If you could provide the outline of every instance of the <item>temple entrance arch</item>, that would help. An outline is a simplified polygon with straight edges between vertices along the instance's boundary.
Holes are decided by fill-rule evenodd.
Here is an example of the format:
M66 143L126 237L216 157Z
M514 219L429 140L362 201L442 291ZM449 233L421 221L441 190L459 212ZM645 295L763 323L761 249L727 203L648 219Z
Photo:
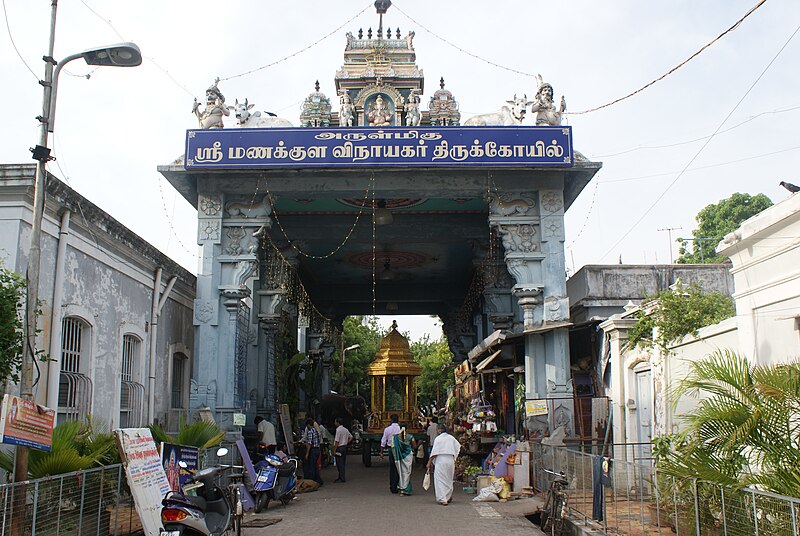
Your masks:
M229 128L188 130L184 159L158 169L198 212L198 243L202 250L194 311L196 349L189 407L210 409L222 426L231 430L233 413L267 413L274 421L278 403L293 395L300 379L322 393L327 389L332 357L339 347L338 329L347 314L434 314L440 318L455 361L483 359L482 344L492 337L517 337L522 341L526 398L570 395L567 330L569 306L566 294L564 248L564 213L600 167L573 150L571 127L561 126L561 112L552 105L552 86L524 105L537 112L536 127L523 126L503 111L482 116L482 127L461 127L457 100L442 80L423 111L424 76L416 63L413 36L379 30L347 35L343 64L334 77L340 110L336 111L317 85L303 103L299 128ZM299 349L317 366L310 379L285 368ZM209 106L225 99L216 84L210 88Z

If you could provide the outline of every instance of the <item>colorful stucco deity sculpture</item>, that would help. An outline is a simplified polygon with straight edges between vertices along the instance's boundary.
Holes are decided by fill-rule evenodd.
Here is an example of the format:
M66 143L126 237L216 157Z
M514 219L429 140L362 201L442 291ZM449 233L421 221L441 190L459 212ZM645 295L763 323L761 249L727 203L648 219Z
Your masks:
M369 126L387 126L391 124L391 113L387 108L381 95L378 95L370 110L367 115L368 122Z
M354 108L352 103L346 90L342 90L340 99L339 122L339 126L353 127L355 119L354 114Z
M409 94L408 101L406 108L406 126L411 126L415 127L420 125L421 116L419 108L420 99L416 89L412 89Z
M537 75L538 90L531 108L531 113L536 114L536 126L560 126L562 121L562 115L566 110L566 102L564 97L562 96L559 109L557 111L553 102L554 92L552 85L548 83L543 82L541 75Z
M206 90L206 105L202 113L199 109L200 105L195 97L192 111L197 117L201 129L224 128L222 117L230 114L229 108L225 104L225 98L218 88L219 78L216 78L213 85Z

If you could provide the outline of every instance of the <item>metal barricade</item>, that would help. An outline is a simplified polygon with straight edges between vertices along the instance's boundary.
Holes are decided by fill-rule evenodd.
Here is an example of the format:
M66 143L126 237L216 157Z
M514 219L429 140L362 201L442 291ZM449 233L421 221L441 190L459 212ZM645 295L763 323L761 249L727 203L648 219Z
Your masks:
M538 491L545 492L554 473L563 473L568 483L568 503L574 524L601 531L605 534L640 535L647 534L689 536L697 535L732 536L800 536L800 499L770 493L750 488L738 489L726 488L714 483L693 479L676 479L656 471L651 461L641 460L637 463L595 456L570 447L555 447L533 443L532 448L531 468L533 485ZM600 485L596 485L598 476L603 479Z
M106 536L118 536L142 534L142 527L129 490L122 465L117 464L109 466L48 477L25 482L0 485L0 500L2 511L0 536L11 536L16 516L23 515L23 534L27 536L45 535ZM17 511L14 507L16 495L24 492L26 496L24 512Z

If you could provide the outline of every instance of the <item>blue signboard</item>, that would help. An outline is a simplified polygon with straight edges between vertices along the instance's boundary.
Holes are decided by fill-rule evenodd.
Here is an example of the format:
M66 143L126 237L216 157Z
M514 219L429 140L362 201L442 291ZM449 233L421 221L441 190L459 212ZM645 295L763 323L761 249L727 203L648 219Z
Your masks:
M477 166L534 167L569 167L573 165L571 127L533 127L359 128L302 128L189 130L187 134L185 168L190 169L237 169L351 167L473 167Z

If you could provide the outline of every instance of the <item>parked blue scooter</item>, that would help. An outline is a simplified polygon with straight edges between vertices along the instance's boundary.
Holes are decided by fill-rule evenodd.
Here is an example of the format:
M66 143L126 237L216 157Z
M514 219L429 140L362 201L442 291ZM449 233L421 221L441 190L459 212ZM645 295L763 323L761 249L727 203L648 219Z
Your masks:
M284 462L279 457L272 454L266 454L262 460L255 464L256 478L253 487L253 493L256 503L254 512L259 513L267 509L271 500L280 500L285 506L295 497L297 480L296 473L298 466L297 458L289 458Z

